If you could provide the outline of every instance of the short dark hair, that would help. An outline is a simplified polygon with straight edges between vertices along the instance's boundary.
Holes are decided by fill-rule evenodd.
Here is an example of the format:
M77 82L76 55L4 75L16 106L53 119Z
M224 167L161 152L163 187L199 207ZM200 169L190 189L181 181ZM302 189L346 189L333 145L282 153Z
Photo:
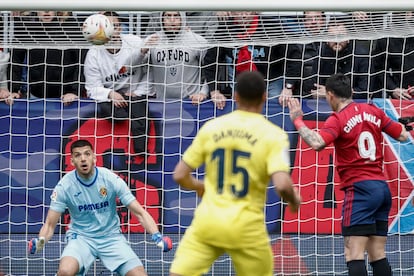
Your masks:
M266 86L263 75L257 71L244 71L237 76L237 81L235 86L235 90L238 94L242 100L251 101L255 101L256 103L260 103L264 93L266 93Z
M113 11L106 11L102 14L109 17L115 17L120 18L120 16L117 12Z
M93 150L93 147L91 143L87 140L81 140L83 139L75 141L71 145L71 152L72 154L75 148L76 148L88 146Z
M350 78L342 73L338 73L330 76L327 80L325 86L327 92L330 91L335 95L338 97L343 98L352 98L352 88Z
M124 17L121 17L120 14L114 11L106 11L102 14L108 17L113 17L118 19L119 23L124 23Z

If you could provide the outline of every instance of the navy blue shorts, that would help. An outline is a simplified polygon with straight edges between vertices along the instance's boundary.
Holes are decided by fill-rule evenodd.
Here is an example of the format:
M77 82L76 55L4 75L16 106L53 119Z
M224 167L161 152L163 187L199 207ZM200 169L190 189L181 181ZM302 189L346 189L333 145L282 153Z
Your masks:
M388 218L392 203L391 194L388 185L385 181L377 180L355 182L354 185L345 189L345 195L342 213L342 236L369 236L373 235L382 236L387 236L388 230Z

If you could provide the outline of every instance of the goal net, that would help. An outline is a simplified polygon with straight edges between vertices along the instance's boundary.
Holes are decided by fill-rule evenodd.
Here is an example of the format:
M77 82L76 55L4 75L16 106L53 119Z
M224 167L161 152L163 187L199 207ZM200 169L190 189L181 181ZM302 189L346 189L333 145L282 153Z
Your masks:
M305 123L312 128L319 128L332 111L324 99L323 86L328 75L341 71L351 77L356 101L371 101L395 120L402 117L414 122L414 105L410 93L414 80L414 15L408 11L334 12L265 11L259 12L221 12L213 11L185 12L186 25L180 31L196 34L204 39L167 39L160 45L147 45L149 58L137 65L128 60L108 66L117 68L103 82L111 88L132 72L154 72L153 77L148 74L140 81L150 84L156 93L149 98L147 112L136 119L145 123L145 154L138 152L135 143L139 139L133 134L128 120L112 125L111 117L100 114L98 101L91 96L85 76L85 59L92 46L83 37L81 27L85 18L98 11L50 12L25 11L2 11L0 26L0 96L7 90L16 97L11 105L9 95L0 100L0 275L55 275L65 243L65 236L70 220L68 212L63 214L52 239L40 254L30 255L26 251L27 241L37 235L45 219L53 189L61 177L73 168L70 159L70 145L78 138L87 139L94 145L97 155L97 165L110 168L126 181L138 200L158 223L163 233L171 237L176 249L183 234L191 222L194 210L200 200L194 193L180 189L172 179L173 169L201 126L207 121L232 111L236 105L231 98L235 75L240 70L259 70L266 76L269 94L262 114L289 133L292 177L302 196L303 204L298 214L291 214L269 185L266 207L266 223L271 239L274 258L274 275L347 275L341 232L341 212L344 194L338 189L339 179L334 167L335 153L332 145L320 152L315 152L300 139L289 118L288 110L279 103L280 93L290 93L302 101ZM411 136L410 143L398 143L384 135L384 168L392 194L392 208L389 220L389 239L386 250L394 275L413 275L414 212L413 201L414 150ZM122 231L142 261L149 275L167 275L175 252L163 253L154 245L137 220L123 205L118 206ZM119 11L122 34L140 36L143 40L160 30L162 12ZM236 275L229 258L226 254L214 263L208 275ZM190 72L194 73L198 88L208 97L198 105L187 96L194 92L194 83L189 82ZM210 91L219 91L228 98L223 109L216 107L210 96ZM98 259L87 275L112 275ZM128 50L141 51L141 44L129 44ZM194 172L198 178L204 178L204 169ZM63 101L60 97L69 93L71 97ZM129 77L129 85L138 85ZM105 61L95 58L96 65Z

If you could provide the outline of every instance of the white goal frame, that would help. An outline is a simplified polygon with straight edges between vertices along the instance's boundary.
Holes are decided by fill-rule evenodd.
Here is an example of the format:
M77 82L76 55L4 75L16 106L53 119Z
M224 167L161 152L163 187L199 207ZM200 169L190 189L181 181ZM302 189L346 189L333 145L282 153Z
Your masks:
M136 11L140 13L163 10L196 11L258 11L271 14L292 15L299 19L304 11L316 10L334 14L346 13L354 11L380 12L385 11L390 14L395 11L414 11L414 0L397 0L393 1L385 0L352 0L337 2L330 2L319 0L286 1L216 0L197 2L181 0L173 1L169 0L147 1L117 0L61 0L57 2L50 0L0 0L0 9L11 21L5 23L13 27L14 22L10 11L36 11L40 10L73 11L83 13L105 10L116 11ZM315 260L315 267L310 267L309 273L304 275L331 275L335 273L344 274L346 269L343 254L343 241L340 235L333 234L305 233L304 237L288 230L271 236L272 241L278 241L274 254L274 259L280 266L280 273L274 275L300 275L287 272L292 267L294 271L301 269L303 264L300 259ZM141 256L150 271L162 271L163 275L167 274L173 255L153 254L153 247L147 234L128 234L127 237L137 251L146 253ZM36 265L46 267L51 267L50 263L56 263L58 254L63 247L63 234L59 232L49 244L49 248L40 255L30 256L11 255L3 259L7 260L2 264L2 257L0 253L0 270L7 264L10 268L16 262L26 262L26 266ZM404 235L397 232L390 235L390 242L397 245L391 253L393 263L403 262L407 260L400 257L413 254L413 248L405 249L413 243L405 241L414 241L414 235ZM390 32L373 33L373 37L367 38L363 32L356 28L350 36L354 38L366 38L372 40L385 36L407 36L412 33L414 29L403 29L406 25L396 26L402 33L394 31ZM25 244L26 239L32 237L32 233L26 234L18 234L16 240L11 239L11 234L0 234L0 250L3 243L8 245L7 250L3 248L3 252L14 252L13 246L17 241L20 245ZM221 271L229 271L229 276L234 272L226 255L216 262L217 266L207 275L212 275ZM288 42L293 43L307 41L306 37L292 36L281 37L280 43ZM414 267L411 263L408 273L404 270L408 266L393 267L395 275L405 276L414 271ZM90 275L99 275L107 272L99 260L90 271ZM182 234L181 230L172 236L176 246ZM22 46L11 42L8 50L5 46L5 51ZM179 113L177 118L186 123L187 117ZM325 263L330 270L330 263L334 266L333 270L325 271ZM81 44L75 46L83 49L88 46ZM398 230L399 220L392 225ZM44 45L28 45L35 49ZM320 202L316 196L311 201ZM292 249L300 249L290 255ZM9 43L5 35L3 42ZM334 251L323 251L334 247ZM317 38L324 42L326 37ZM191 210L183 208L183 213ZM40 221L31 224L40 224L44 222ZM388 22L384 16L384 25ZM275 114L266 113L271 117ZM372 31L367 26L367 32ZM44 204L48 204L47 197ZM320 106L315 106L316 111Z
M363 0L331 1L318 0L296 1L273 1L263 0L259 1L243 0L228 0L224 1L220 0L200 1L196 3L187 0L175 1L164 0L152 1L141 1L119 0L115 1L109 0L90 0L86 1L82 0L62 0L57 3L50 0L37 0L33 1L21 0L2 0L0 4L0 10L117 10L138 10L143 11L166 10L213 10L211 11L242 10L273 11L319 10L348 11L366 10L371 11L375 10L380 11L414 10L414 2L410 0L396 0L392 1L386 0Z

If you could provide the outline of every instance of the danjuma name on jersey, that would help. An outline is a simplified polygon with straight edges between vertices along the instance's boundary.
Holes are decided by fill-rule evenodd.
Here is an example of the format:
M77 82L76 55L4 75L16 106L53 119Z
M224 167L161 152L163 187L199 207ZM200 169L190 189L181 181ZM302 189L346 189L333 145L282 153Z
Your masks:
M226 129L228 130L218 132L213 134L213 138L216 143L223 139L228 138L244 139L245 140L253 146L254 146L258 139L252 134L244 130L240 129Z

